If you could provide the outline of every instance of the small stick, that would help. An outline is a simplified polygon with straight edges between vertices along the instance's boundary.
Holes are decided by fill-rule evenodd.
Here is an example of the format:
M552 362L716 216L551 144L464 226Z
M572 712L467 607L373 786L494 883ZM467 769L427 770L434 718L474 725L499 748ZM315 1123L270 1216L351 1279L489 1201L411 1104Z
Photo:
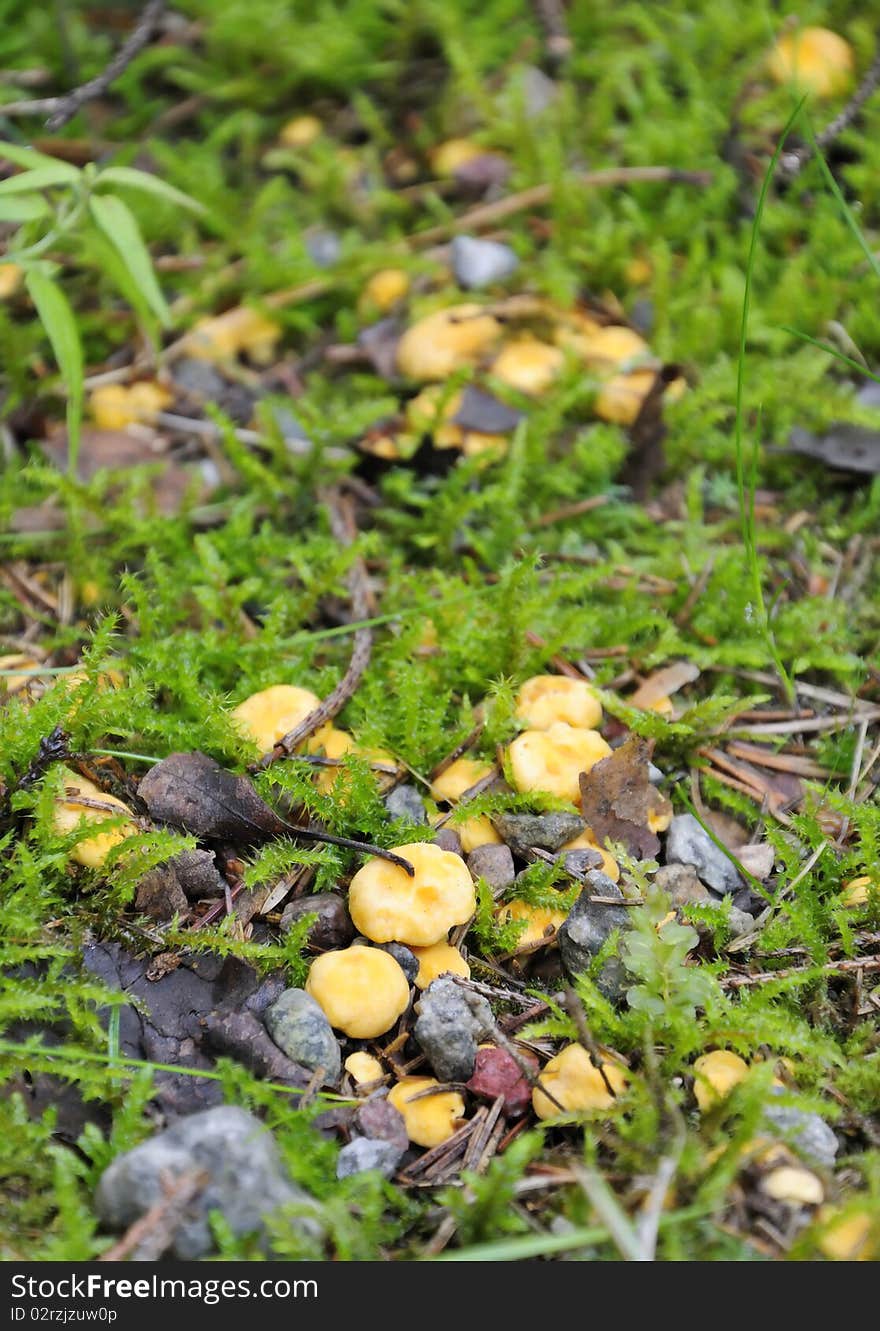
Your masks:
M732 975L722 978L720 982L723 988L737 989L759 985L789 978L816 970L822 974L844 974L872 972L880 971L880 954L865 957L845 959L824 964L817 968L807 965L754 974Z
M280 758L289 756L297 746L327 722L334 718L354 695L371 659L373 633L371 627L363 626L356 630L351 658L347 669L337 687L291 731L286 734L257 764L257 770L263 770ZM352 502L337 490L330 490L323 497L328 511L333 535L343 545L350 547L357 535ZM362 559L358 556L353 562L348 578L354 621L365 620L370 617L372 605L367 572Z
M591 1062L599 1073L612 1100L616 1100L617 1096L606 1074L598 1045L588 1027L583 1005L574 990L569 985L564 991L562 1006L574 1022L579 1042L588 1054Z
M27 115L47 115L46 130L54 132L66 125L85 104L101 96L121 75L152 38L164 8L164 0L149 0L129 37L102 72L94 78L64 95L9 103L0 107L0 116Z
M567 58L573 50L573 43L568 31L565 8L562 0L533 0L537 20L545 34L545 47L548 60L558 64Z
M118 1241L98 1256L98 1262L121 1262L131 1257L136 1260L158 1260L169 1246L189 1204L202 1192L208 1181L208 1176L203 1170L184 1174L172 1182L165 1174L161 1179L163 1196L132 1224Z
M784 153L780 165L780 172L784 179L792 181L812 158L817 150L822 151L833 143L852 123L865 103L880 84L880 52L878 52L855 92L841 111L815 138L815 146L808 145L791 152Z

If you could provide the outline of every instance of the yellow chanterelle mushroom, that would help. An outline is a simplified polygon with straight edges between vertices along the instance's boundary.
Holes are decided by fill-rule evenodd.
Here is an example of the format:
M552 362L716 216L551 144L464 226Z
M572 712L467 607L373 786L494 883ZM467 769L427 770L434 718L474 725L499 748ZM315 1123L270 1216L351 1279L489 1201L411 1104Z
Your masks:
M710 1110L723 1101L748 1074L748 1065L741 1057L729 1050L715 1050L698 1058L693 1065L694 1077L694 1093L699 1109L703 1112Z
M520 792L542 790L574 803L580 800L579 776L611 753L611 748L598 732L590 728L574 727L562 722L555 722L543 730L528 729L512 742L508 751L513 782Z
M417 842L394 848L396 853L411 863L415 871L412 878L400 867L383 859L369 859L350 881L349 910L356 928L366 937L377 943L396 941L409 945L428 946L445 939L450 929L469 920L475 909L475 888L469 872L461 857L434 844Z
M63 793L56 802L53 817L53 827L57 833L66 834L75 830L82 824L101 824L125 815L133 819L133 811L119 799L105 793L89 780L65 768L62 777ZM94 868L102 867L111 851L125 840L135 835L138 829L134 822L126 820L104 831L80 841L71 849L71 858L83 866Z
M568 1046L548 1062L540 1074L540 1086L535 1086L532 1096L533 1109L539 1119L556 1118L560 1113L612 1108L616 1097L626 1089L627 1075L619 1064L603 1060L601 1071L593 1065L586 1050L579 1043Z
M470 967L458 949L444 940L425 947L413 947L412 950L419 964L419 969L415 979L415 985L420 989L425 989L438 977L445 974L454 974L470 979Z
M602 721L602 707L593 689L586 680L578 680L561 675L538 675L526 681L519 690L516 703L516 717L532 729L545 730L555 722L564 722L572 726L593 729Z
M388 1101L402 1114L408 1137L413 1144L429 1148L439 1145L453 1135L460 1125L465 1113L464 1100L458 1092L440 1090L440 1083L432 1077L413 1077L405 1077L392 1088L388 1095ZM438 1087L437 1093L428 1095L423 1093Z
M411 379L422 382L444 380L456 370L476 364L493 346L501 335L502 327L499 321L476 304L467 303L433 312L412 325L403 334L397 347L397 364L401 373Z
M809 26L782 35L773 49L768 62L770 73L777 82L794 84L800 89L820 97L831 97L847 90L852 80L854 64L852 48L842 37L827 28Z
M440 802L455 804L467 791L493 773L494 769L491 764L463 756L451 764L433 781L430 790L432 798ZM488 817L481 816L450 824L459 835L463 851L468 854L479 846L489 844L501 844L502 839Z
M404 1012L409 1002L409 985L401 967L389 953L365 946L354 946L320 955L312 963L305 987L321 1008L332 1026L353 1038L370 1039L386 1033Z

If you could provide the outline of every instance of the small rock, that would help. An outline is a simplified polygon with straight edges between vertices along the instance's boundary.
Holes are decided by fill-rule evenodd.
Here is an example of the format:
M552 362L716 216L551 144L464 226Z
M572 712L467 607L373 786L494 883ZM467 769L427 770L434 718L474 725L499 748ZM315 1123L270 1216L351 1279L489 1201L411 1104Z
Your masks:
M487 844L475 848L467 857L467 864L475 881L481 878L487 882L493 894L498 895L513 884L515 877L515 866L510 848L506 845Z
M657 872L654 879L655 885L669 896L671 903L678 907L690 904L712 900L711 894L700 880L693 865L689 864L674 863L661 867Z
M499 1048L482 1048L477 1051L473 1074L467 1083L467 1089L476 1096L493 1101L500 1095L504 1097L504 1113L510 1117L518 1117L527 1111L531 1104L532 1086L513 1057L506 1050ZM539 1069L537 1059L527 1053L522 1056L536 1075Z
M385 1098L367 1100L355 1111L354 1122L359 1131L367 1138L384 1140L398 1147L401 1154L407 1149L409 1142L403 1117L399 1110Z
M559 92L558 85L537 66L527 65L521 70L521 84L525 113L529 119L537 118L557 100Z
M218 1211L233 1234L262 1233L265 1217L285 1205L310 1203L311 1197L287 1178L274 1138L258 1119L239 1107L223 1105L185 1117L114 1160L102 1174L95 1196L95 1208L103 1224L113 1231L124 1231L164 1198L163 1183L166 1179L177 1180L186 1174L206 1174L206 1184L189 1204L173 1235L169 1235L167 1248L179 1261L192 1261L206 1256L214 1247L208 1213ZM321 1230L316 1218L293 1214L286 1223L312 1238L319 1238Z
M312 448L312 441L294 413L285 407L278 407L273 410L274 419L288 451L295 455L300 455Z
M563 864L566 872L575 876L582 876L592 870L601 868L604 862L601 854L598 850L584 848L565 852L562 858Z
M386 1178L391 1178L407 1147L401 1149L393 1143L379 1138L355 1137L340 1151L337 1161L336 1176L339 1180L371 1170L377 1170Z
M418 1017L414 1029L415 1039L425 1054L434 1074L441 1082L466 1081L473 1073L477 1051L477 1042L489 1034L494 1024L491 1009L485 999L461 987L452 979L442 977L432 982L416 1006Z
M341 241L337 233L324 229L319 229L305 235L304 239L307 252L313 263L320 268L332 267L338 261L341 251Z
M775 861L775 852L773 847L765 842L757 844L746 844L737 850L737 856L746 871L758 880L763 881L769 877L773 870Z
M630 310L629 316L631 325L640 333L647 337L652 333L655 322L655 309L654 302L648 298L641 297L635 300Z
M531 847L553 852L583 832L585 825L582 818L573 813L552 812L539 815L498 813L492 818L493 823L513 853L521 858L527 858Z
M801 1155L817 1166L833 1168L839 1145L835 1133L819 1114L784 1105L769 1105L764 1108L763 1119Z
M273 1040L292 1061L313 1070L323 1067L325 1084L337 1084L341 1075L341 1050L327 1019L317 1002L302 989L286 989L267 1009L264 1015L265 1024Z
M206 360L185 357L173 361L171 367L172 379L179 390L200 402L220 399L228 386L227 382L212 364Z
M495 153L483 153L462 163L454 171L455 183L468 193L481 194L497 189L506 184L511 172L510 162L503 155Z
M411 950L403 944L396 942L392 942L380 945L380 949L389 953L398 963L410 984L414 983L419 970L419 960Z
M463 855L461 840L458 833L454 828L448 827L443 827L435 832L433 840L436 845L449 852L461 856Z
M287 932L306 914L316 914L317 918L312 925L308 937L309 944L316 949L327 951L347 947L354 937L355 930L343 898L335 893L322 893L298 898L287 904L281 916L280 927L283 932Z
M139 913L157 921L169 921L176 915L186 917L189 913L188 901L170 864L166 863L147 871L138 882L134 906Z
M755 918L746 911L739 909L736 905L731 905L727 918L732 937L737 938L753 932L755 925Z
M651 784L656 785L665 780L665 773L654 764L649 762L648 769L648 779Z
M515 253L508 246L492 241L481 240L461 234L453 239L451 249L453 270L456 281L463 289L479 289L500 281L512 275L520 264Z
M627 908L594 903L589 898L594 895L607 896L623 901L623 896L616 884L601 871L593 870L586 875L587 884L558 931L558 944L563 964L570 975L575 976L588 970L595 956L614 929L626 930L631 926ZM610 957L603 967L597 981L598 988L611 1000L619 999L627 985L627 976L622 962L616 957Z
M699 877L706 886L719 895L724 895L737 892L743 885L739 872L723 852L718 848L693 815L688 813L673 818L668 832L666 844L666 863L680 863L695 866Z
M427 817L424 803L416 787L410 784L403 784L396 787L384 798L385 807L391 817L401 819L414 824L427 824Z
M217 867L213 854L208 851L196 849L181 852L169 862L173 867L179 884L189 900L224 896L227 884Z

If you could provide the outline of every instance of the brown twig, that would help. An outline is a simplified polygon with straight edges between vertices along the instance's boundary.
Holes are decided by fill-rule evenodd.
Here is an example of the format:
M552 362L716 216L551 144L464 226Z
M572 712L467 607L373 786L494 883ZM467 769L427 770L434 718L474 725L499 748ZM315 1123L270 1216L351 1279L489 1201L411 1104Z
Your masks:
M573 49L573 43L569 33L563 0L533 0L536 17L545 37L545 49L548 60L558 64L569 57Z
M720 982L723 988L736 989L760 985L793 977L800 974L848 974L880 971L880 953L866 957L845 959L826 963L818 967L808 965L788 968L755 974L731 975L724 977Z
M163 1255L170 1245L188 1206L205 1187L209 1176L203 1171L187 1172L172 1182L167 1177L162 1180L163 1196L132 1224L121 1238L96 1259L101 1262L120 1262L130 1258L143 1261L156 1261Z
M258 770L265 769L278 759L289 756L300 743L337 715L353 696L370 662L373 637L372 629L364 625L356 630L351 658L345 673L336 688L291 731L282 737L269 753L263 756L257 765ZM330 518L331 529L336 540L344 546L352 545L357 536L352 501L334 488L323 496ZM362 558L355 557L347 579L354 621L368 620L372 607L367 571Z
M130 35L101 73L81 86L59 96L8 103L0 108L0 115L7 117L15 115L47 115L46 130L54 132L66 125L85 104L101 96L121 75L153 36L164 8L165 0L149 0Z

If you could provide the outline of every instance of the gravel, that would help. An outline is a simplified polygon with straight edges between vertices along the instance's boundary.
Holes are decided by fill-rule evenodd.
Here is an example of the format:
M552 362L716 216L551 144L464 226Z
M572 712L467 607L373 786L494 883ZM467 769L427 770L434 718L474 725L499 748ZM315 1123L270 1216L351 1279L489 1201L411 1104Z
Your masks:
M487 844L475 848L467 857L468 867L475 881L482 878L486 881L494 895L500 894L514 883L516 874L512 852L507 845Z
M267 1009L264 1016L266 1026L274 1042L294 1062L313 1071L324 1067L324 1083L334 1085L340 1081L342 1066L340 1046L323 1011L315 1000L302 989L292 988L285 990Z
M463 289L479 289L500 281L512 275L520 264L515 253L509 246L492 241L481 240L461 234L453 239L451 249L453 270L456 281Z
M298 898L287 904L282 914L280 924L282 932L288 932L306 914L316 914L317 918L312 924L308 937L309 944L322 951L348 947L356 933L349 915L346 903L340 895L333 893L322 893Z
M736 867L718 847L692 814L688 813L674 817L668 832L666 844L666 863L680 863L694 866L702 882L712 891L721 896L737 892L743 885L743 881Z
M521 858L528 858L529 851L534 847L553 853L585 830L584 820L574 813L552 812L540 815L499 813L493 816L493 823L513 853Z
M376 1169L385 1178L391 1177L404 1153L395 1143L379 1138L355 1137L341 1149L337 1161L336 1177L340 1180L354 1175Z
M401 784L389 793L384 799L385 808L391 817L404 820L411 823L422 825L427 823L427 816L423 800L416 787L411 784Z
M467 1081L473 1073L478 1043L490 1033L494 1025L491 1009L486 1000L464 989L450 978L442 977L432 982L416 1005L418 1016L414 1029L415 1039L423 1051L436 1077L442 1082Z
M586 885L559 930L558 941L562 961L570 975L575 976L588 970L593 959L614 929L627 930L630 925L629 911L623 907L594 903L590 898L595 895L623 900L623 896L616 884L599 870L591 870L586 876ZM600 990L610 999L615 1001L621 997L628 983L626 972L622 962L616 957L609 957L596 981Z

